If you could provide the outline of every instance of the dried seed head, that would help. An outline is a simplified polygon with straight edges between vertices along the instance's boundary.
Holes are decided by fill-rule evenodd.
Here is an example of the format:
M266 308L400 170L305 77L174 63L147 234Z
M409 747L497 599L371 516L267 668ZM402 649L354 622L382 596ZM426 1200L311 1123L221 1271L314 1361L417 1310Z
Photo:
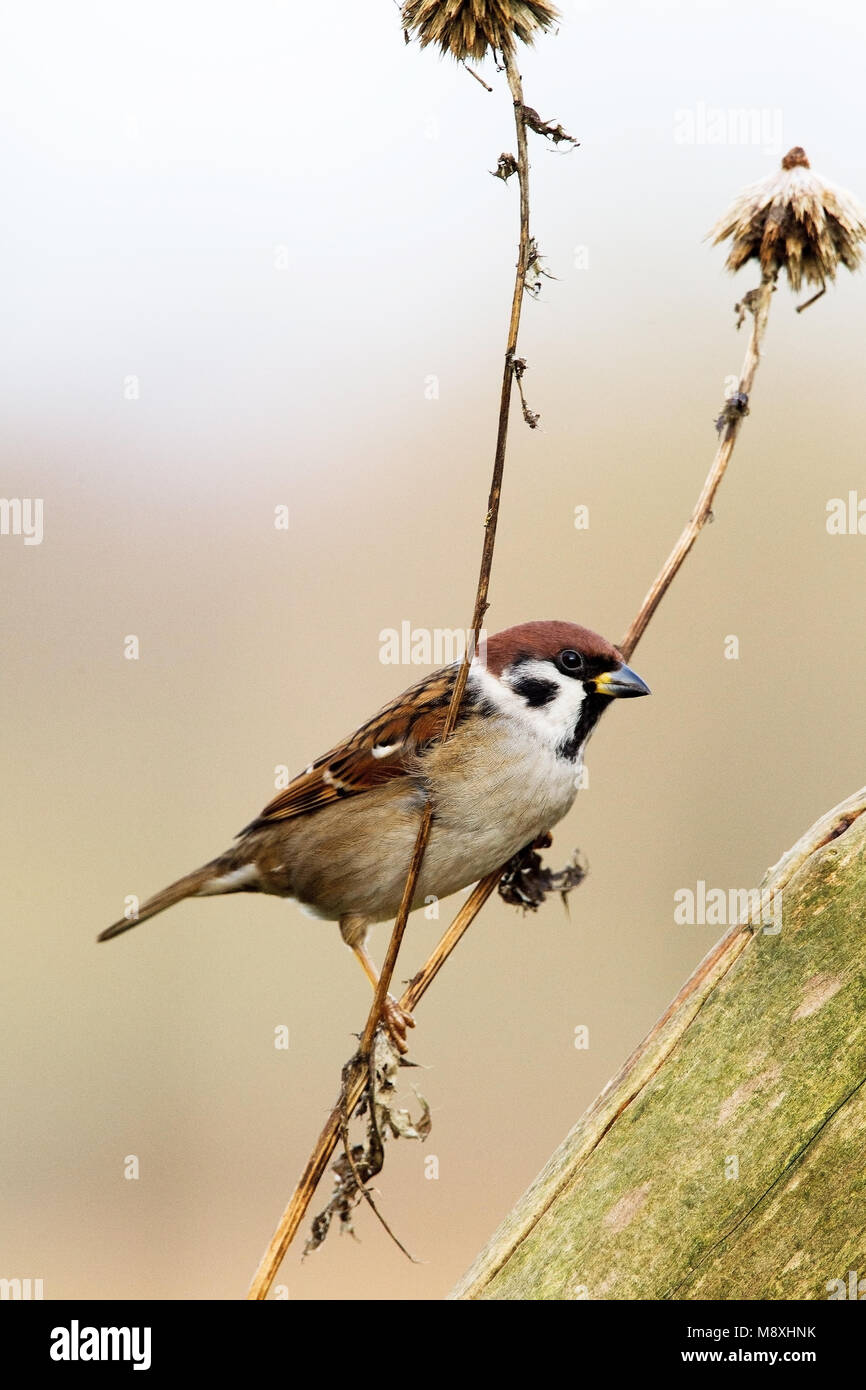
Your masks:
M444 53L449 53L457 60L482 59L489 48L503 53L513 51L515 39L531 45L537 33L550 27L558 17L558 11L545 0L406 0L401 13L404 29L418 39L422 47L436 42Z
M765 276L785 269L792 290L799 290L803 281L823 287L828 280L833 281L840 262L853 272L860 264L863 252L862 243L866 235L866 213L851 194L821 179L811 170L805 151L798 145L785 154L779 171L745 189L711 231L715 245L731 237L732 243L725 266L734 272L752 258L757 259Z

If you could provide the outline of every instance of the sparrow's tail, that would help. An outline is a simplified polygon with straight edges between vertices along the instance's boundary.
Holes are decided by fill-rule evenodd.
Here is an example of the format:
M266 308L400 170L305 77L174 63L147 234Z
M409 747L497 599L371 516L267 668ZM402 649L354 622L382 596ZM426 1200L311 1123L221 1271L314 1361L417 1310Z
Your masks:
M106 929L96 939L101 942L111 939L136 926L186 898L194 896L205 896L242 891L256 891L258 874L254 863L239 867L229 868L224 859L216 859L176 881L143 903L133 918L121 918Z

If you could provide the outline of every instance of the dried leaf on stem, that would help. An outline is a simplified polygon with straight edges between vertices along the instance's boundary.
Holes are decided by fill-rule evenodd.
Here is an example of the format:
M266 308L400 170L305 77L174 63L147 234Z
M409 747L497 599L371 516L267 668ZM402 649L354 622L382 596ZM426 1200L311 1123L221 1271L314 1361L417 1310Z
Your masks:
M527 126L535 133L549 139L555 145L565 142L574 147L578 147L580 142L575 139L564 130L561 124L542 120L537 111L530 107L523 106L523 116Z

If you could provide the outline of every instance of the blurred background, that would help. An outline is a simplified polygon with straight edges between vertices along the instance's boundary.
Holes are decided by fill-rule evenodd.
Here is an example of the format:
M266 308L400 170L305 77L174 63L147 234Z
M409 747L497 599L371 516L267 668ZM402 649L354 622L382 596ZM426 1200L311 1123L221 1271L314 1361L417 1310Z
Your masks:
M3 1106L0 1276L43 1278L45 1297L241 1298L318 1132L369 1006L369 990L336 930L277 900L247 896L187 903L109 946L94 939L126 906L222 850L271 796L279 766L294 773L422 673L379 660L384 628L466 627L477 575L515 252L517 189L488 176L515 136L504 79L485 64L493 94L432 51L406 47L391 3L36 3L3 20L2 66L3 497L44 499L42 544L3 534ZM611 709L589 749L589 786L557 833L549 861L561 865L579 845L591 868L567 915L556 900L527 918L496 900L486 908L420 1008L412 1051L435 1124L427 1145L393 1144L379 1186L385 1216L421 1263L409 1266L366 1209L357 1213L358 1244L337 1235L302 1264L297 1243L279 1276L291 1299L443 1297L585 1107L636 1046L721 930L674 924L674 892L697 885L749 888L814 819L863 782L865 536L827 534L827 502L865 491L863 345L866 279L843 272L832 291L800 317L786 285L777 294L749 417L709 525L632 659L654 698ZM636 3L564 3L561 30L521 57L527 102L581 140L572 153L531 140L533 228L553 279L525 310L521 345L535 433L514 413L492 589L489 630L539 616L574 619L618 640L691 510L716 446L713 422L745 348L732 305L758 279L753 268L732 279L704 235L741 186L770 173L789 146L802 142L818 171L866 199L862 57L866 16L853 3ZM397 975L412 976L460 900L412 921Z

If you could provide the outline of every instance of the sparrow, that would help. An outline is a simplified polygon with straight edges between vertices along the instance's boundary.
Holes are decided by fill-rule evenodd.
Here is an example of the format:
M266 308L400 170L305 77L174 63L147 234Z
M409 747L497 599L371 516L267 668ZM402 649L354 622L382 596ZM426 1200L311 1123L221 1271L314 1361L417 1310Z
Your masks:
M371 925L397 915L423 808L430 801L434 818L412 905L413 909L467 887L505 863L563 818L576 797L587 739L611 698L646 696L650 690L609 641L581 626L562 621L529 621L488 638L485 656L472 659L454 733L443 743L441 737L459 662L425 676L292 780L237 837L229 850L145 900L134 919L122 918L100 934L98 941L109 940L187 898L255 891L295 900L310 916L336 922L375 990L379 976L365 946ZM406 1032L414 1020L388 995L384 1020L400 1051L406 1051Z

